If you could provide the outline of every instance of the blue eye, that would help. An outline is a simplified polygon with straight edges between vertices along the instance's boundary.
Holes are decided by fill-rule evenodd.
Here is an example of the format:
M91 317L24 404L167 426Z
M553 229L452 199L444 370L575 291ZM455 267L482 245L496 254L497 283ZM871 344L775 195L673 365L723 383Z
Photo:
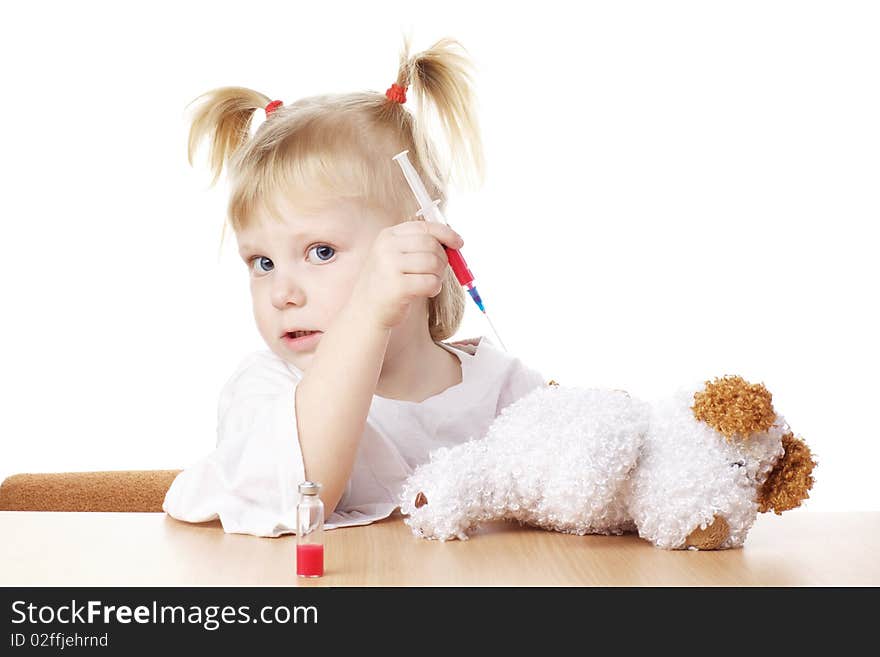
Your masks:
M273 269L274 265L270 259L262 256L256 256L251 262L252 268L255 268L255 273L267 273ZM268 268L269 269L265 270L260 266L263 261L268 264Z
M326 262L330 260L335 253L335 249L328 245L316 245L309 250L309 253L315 252L320 262Z

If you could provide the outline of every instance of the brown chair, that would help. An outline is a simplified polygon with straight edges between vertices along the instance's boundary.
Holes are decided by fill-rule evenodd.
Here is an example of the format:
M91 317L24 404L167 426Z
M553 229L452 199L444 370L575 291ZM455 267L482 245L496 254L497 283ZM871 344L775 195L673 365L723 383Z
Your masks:
M54 473L26 473L11 475L0 484L0 511L60 511L83 512L162 512L162 504L167 491L180 470L136 470L132 471L109 471Z

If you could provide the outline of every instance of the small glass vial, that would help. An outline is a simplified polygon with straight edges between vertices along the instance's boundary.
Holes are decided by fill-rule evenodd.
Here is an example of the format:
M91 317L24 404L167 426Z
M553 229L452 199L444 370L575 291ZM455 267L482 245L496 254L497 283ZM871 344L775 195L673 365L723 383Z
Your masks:
M324 515L324 505L318 494L321 484L307 481L299 485L299 500L297 506L297 575L304 577L319 577L323 575L324 569L324 546L323 537Z

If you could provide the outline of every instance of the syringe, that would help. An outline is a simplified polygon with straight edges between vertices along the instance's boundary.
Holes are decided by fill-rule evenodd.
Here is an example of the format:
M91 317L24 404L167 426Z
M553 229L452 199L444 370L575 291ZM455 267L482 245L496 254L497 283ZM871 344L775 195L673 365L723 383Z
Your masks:
M401 166L405 177L419 204L420 210L415 214L423 216L427 220L436 221L448 225L439 207L440 200L433 201L428 194L421 179L409 160L407 156L408 150L404 150L392 158ZM498 334L487 313L483 302L474 283L474 277L463 257L460 250L452 249L444 245L443 247L447 255L448 261L457 279L461 285L466 287L468 293L486 318L501 346L506 352L506 347Z

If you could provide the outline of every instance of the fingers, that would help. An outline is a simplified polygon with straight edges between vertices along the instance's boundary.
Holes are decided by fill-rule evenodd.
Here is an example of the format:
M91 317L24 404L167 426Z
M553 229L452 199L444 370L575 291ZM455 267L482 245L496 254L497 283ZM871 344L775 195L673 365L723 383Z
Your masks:
M401 253L397 261L399 264L401 273L406 274L432 274L438 276L442 275L448 263L446 257L433 252L417 252L413 253Z
M442 244L434 237L426 233L418 234L403 235L395 238L395 244L401 253L411 253L424 252L433 253L439 256L445 260L447 256Z
M434 297L438 295L442 289L442 277L434 274L406 274L403 278L404 280L402 284L404 295L412 297Z
M432 236L441 243L453 249L459 249L463 246L464 242L460 235L449 226L440 222L430 221L406 221L391 227L391 234L397 236L426 234Z
M396 322L401 299L411 300L418 297L436 297L442 290L443 282L449 263L444 247L456 249L461 248L464 243L460 235L444 223L423 221L408 221L383 229L374 247L376 253L375 266L383 273L379 275L381 294L395 300L392 304L393 311L386 320L389 326Z
M439 255L435 252L424 252L400 253L398 261L402 277L401 284L405 295L412 297L435 297L441 292L443 277L448 264L445 253L435 239L434 243L440 251Z

